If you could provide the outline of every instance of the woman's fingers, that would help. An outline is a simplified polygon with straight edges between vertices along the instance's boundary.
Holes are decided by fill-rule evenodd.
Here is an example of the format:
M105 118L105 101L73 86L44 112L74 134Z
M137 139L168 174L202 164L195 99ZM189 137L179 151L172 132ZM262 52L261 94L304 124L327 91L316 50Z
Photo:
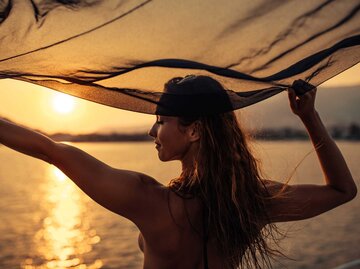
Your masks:
M310 95L314 98L315 98L317 90L316 86L313 90L309 91Z
M312 104L310 105L313 105L315 101L316 93L316 88L313 89L309 91L300 98L301 99L305 102L310 103Z
M299 116L305 115L314 111L314 107L316 92L316 87L311 88L313 89L306 88L308 89L299 89L296 91L292 88L288 88L288 94L290 106L293 112L294 113ZM299 95L296 93L300 91L300 92L305 91ZM299 85L296 86L299 87Z
M306 93L299 98L300 99L303 101L305 101L311 99L312 97L310 93L311 92L308 92Z
M295 91L291 88L289 88L288 91L288 95L290 106L293 112L296 113L297 109L297 99Z
M299 79L294 81L291 87L292 88L294 89L297 96L301 96L306 94L308 92L314 89L316 87L311 84L303 80Z

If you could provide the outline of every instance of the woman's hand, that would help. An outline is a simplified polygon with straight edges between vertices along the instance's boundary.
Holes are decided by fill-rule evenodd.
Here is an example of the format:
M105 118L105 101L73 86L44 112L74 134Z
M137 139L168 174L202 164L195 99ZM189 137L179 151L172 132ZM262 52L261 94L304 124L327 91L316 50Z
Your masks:
M314 116L316 113L315 107L316 87L311 87L313 88L309 91L306 87L310 85L303 81L297 81L293 84L295 85L296 83L297 87L297 92L305 92L305 93L297 95L294 89L289 87L288 91L288 95L291 109L292 109L293 113L297 115L303 120L310 117Z

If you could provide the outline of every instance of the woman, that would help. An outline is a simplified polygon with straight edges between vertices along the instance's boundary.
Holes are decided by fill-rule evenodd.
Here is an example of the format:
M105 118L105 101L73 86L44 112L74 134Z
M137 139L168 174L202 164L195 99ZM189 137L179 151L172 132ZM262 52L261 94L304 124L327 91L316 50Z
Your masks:
M55 142L43 135L2 120L0 124L0 142L9 147L26 154L43 160L58 167L95 201L110 210L134 222L140 230L139 245L144 254L144 268L236 268L240 265L246 268L254 267L258 268L270 266L270 257L277 254L276 250L271 248L265 239L272 239L276 230L275 222L291 221L309 218L320 214L353 199L357 191L354 181L341 153L323 125L319 116L314 107L316 88L300 96L296 96L295 91L289 88L289 97L291 109L303 122L315 147L324 175L324 185L288 185L260 178L256 161L249 150L246 137L241 130L233 112L202 115L170 116L157 115L157 119L149 133L153 137L160 161L181 160L183 173L166 187L151 177L137 172L112 168L73 146ZM216 80L205 76L191 76L184 79L176 78L165 84L165 90L170 93L185 89L204 88L222 92L224 88Z

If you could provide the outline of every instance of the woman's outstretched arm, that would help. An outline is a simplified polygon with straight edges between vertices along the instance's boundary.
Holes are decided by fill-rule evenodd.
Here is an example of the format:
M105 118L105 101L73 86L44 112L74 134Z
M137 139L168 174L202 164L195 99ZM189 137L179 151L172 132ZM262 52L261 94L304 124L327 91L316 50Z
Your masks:
M43 135L30 129L22 127L2 119L0 119L0 143L25 154L45 161L56 166L61 170L71 179L87 194L98 203L112 211L121 215L131 220L141 227L144 223L144 221L149 222L156 217L156 212L155 207L162 203L162 185L152 178L146 175L132 171L117 169L111 167L83 151L73 146L62 143L58 143Z
M288 221L309 218L320 214L351 200L356 196L357 190L354 180L342 154L336 144L327 131L320 118L314 106L316 94L316 88L300 96L296 96L294 89L289 89L288 95L289 95L290 106L292 110L302 121L307 131L316 151L324 176L324 185L312 185L308 184L296 185L290 185L286 187L285 195L281 198L277 199L273 201L269 211L272 221ZM269 181L269 188L275 191L283 187L280 183Z
M49 153L54 146L54 141L47 137L39 133L29 129L17 125L4 119L0 119L0 143L4 145L17 151L25 154L45 161L49 163L52 161L49 158Z

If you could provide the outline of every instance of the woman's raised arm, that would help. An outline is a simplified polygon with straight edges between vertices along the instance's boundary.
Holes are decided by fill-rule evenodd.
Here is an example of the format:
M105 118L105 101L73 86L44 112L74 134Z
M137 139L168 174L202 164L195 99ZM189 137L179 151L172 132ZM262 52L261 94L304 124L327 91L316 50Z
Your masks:
M300 118L308 132L310 138L315 148L324 176L324 185L290 185L286 187L286 194L283 198L275 199L271 206L269 211L270 217L274 222L281 221L287 221L303 219L318 215L344 203L356 197L357 189L349 169L342 154L324 126L314 106L316 92L316 88L300 96L296 96L294 89L289 89L289 96L290 106L293 112ZM275 191L283 187L280 183L269 181L269 188Z
M148 222L157 217L155 207L160 208L159 204L163 204L164 196L162 185L152 178L143 174L131 171L116 169L109 166L83 151L70 145L58 143L43 135L30 129L22 127L2 119L0 119L0 143L25 154L45 161L56 166L61 170L71 179L87 194L98 203L112 211L121 215L131 220L141 227L144 221Z

